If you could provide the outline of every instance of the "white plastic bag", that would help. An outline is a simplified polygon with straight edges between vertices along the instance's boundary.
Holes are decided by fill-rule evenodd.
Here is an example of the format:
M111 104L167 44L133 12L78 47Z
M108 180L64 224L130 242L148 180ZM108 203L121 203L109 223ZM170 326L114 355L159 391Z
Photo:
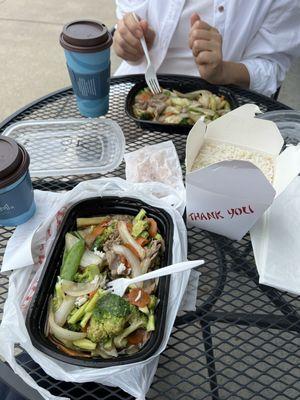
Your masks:
M299 251L300 245L300 237L299 233L300 221L300 177L296 177L283 193L276 198L269 209L250 231L252 244L256 263L259 275L259 282L266 285L298 295L300 295L300 255Z
M173 264L187 259L187 239L185 225L180 214L176 209L181 207L182 199L178 198L175 190L162 184L145 183L141 184L133 184L117 178L82 182L71 191L59 196L49 210L49 215L38 228L33 236L31 245L32 251L36 258L36 264L17 269L10 275L8 296L4 308L4 313L0 330L0 354L10 365L15 372L28 384L35 389L47 400L62 399L62 397L54 396L39 386L22 367L18 365L14 356L14 346L17 342L43 369L47 374L55 379L74 382L88 382L93 381L109 386L117 386L138 399L143 400L150 387L157 368L159 355L166 347L189 277L189 271L175 274L171 277L167 316L165 322L165 333L161 344L155 355L145 361L138 363L101 369L83 368L60 362L47 356L33 347L25 326L25 317L27 305L26 300L30 300L40 273L44 264L44 260L54 239L64 209L79 200L91 197L104 195L109 196L132 197L146 202L151 205L165 209L171 215L174 225L173 256ZM158 191L166 194L165 198L158 199L151 194ZM170 199L175 208L169 205Z
M154 182L160 182L176 190L178 197L182 199L182 204L179 210L182 214L184 212L186 196L186 193L182 177L182 171L177 152L172 140L153 145L148 145L130 153L126 153L124 157L126 164L125 172L127 181L135 183ZM158 185L157 190L153 193L157 198L165 197L165 192L162 186Z

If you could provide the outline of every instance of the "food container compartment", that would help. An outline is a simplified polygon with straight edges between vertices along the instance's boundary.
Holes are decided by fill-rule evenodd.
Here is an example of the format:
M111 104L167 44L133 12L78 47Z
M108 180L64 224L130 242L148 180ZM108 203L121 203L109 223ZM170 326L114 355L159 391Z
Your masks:
M32 121L19 122L10 126L4 131L3 135L8 136L16 140L27 149L30 156L30 172L32 177L59 176L98 173L104 174L117 168L120 164L123 158L125 149L125 137L119 125L115 121L108 119L101 118L97 119L71 119Z
M139 91L147 87L147 85L145 81L138 83L132 87L127 96L126 101L125 110L128 116L139 126L143 129L165 132L183 134L188 134L193 125L165 124L154 121L147 121L136 118L133 113L133 106L135 98ZM181 83L177 80L173 82L169 79L165 82L159 76L159 82L162 88L172 90L174 89L183 93L191 92L197 90L208 90L215 94L220 96L223 95L230 104L232 110L238 107L238 102L234 94L228 88L221 86L214 86L200 79L198 84L192 83L194 84Z
M126 355L106 360L99 357L90 359L78 357L71 357L57 349L53 343L45 336L44 332L49 299L53 292L62 261L65 242L64 238L65 234L76 227L76 218L98 216L110 214L123 214L136 215L141 208L145 209L148 216L156 219L159 230L165 240L165 251L162 257L161 268L172 263L173 223L172 219L168 213L164 210L150 206L143 202L132 198L107 197L96 197L81 201L70 207L64 218L48 256L34 296L31 302L26 319L26 326L33 344L36 348L51 357L70 364L85 367L103 368L115 365L122 365L142 361L153 355L158 349L163 339L165 327L164 322L166 318L168 303L170 276L160 278L156 294L160 300L156 309L156 328L148 341L140 351L132 355Z

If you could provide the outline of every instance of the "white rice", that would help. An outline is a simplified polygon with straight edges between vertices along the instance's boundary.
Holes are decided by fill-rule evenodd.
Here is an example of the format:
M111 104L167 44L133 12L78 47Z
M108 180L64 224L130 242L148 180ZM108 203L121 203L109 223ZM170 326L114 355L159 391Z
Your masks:
M215 163L222 161L229 160L237 160L250 161L262 171L268 180L272 183L274 175L274 160L272 156L260 152L249 150L244 149L234 145L209 141L205 141L203 145L192 166L192 170L203 168Z

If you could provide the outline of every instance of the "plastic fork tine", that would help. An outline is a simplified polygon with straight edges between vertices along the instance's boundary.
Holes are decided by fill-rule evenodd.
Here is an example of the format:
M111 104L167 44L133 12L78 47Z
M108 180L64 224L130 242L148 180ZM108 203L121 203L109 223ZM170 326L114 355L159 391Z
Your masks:
M154 79L154 81L157 91L157 93L160 93L161 91L160 86L157 79Z
M149 88L153 95L154 93L155 95L155 90L152 84L151 80L146 79L146 82Z
M151 84L155 94L157 94L157 86L156 88L155 80L153 79L151 79Z
M151 79L153 80L150 80L152 88L153 88L155 94L158 94L159 93L159 89L156 83L155 79Z
M155 84L153 79L151 79L150 82L151 87L154 94L156 94L156 89Z

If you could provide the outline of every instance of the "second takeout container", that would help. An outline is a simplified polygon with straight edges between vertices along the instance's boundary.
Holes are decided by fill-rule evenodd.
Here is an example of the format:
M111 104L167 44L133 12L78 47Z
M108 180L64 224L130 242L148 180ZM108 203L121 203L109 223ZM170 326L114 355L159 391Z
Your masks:
M158 76L159 82L162 88L172 90L176 90L183 93L191 92L197 90L208 90L219 96L223 96L229 103L232 110L238 106L238 102L237 99L232 91L226 87L212 85L205 81L199 78L196 82L190 83L177 81L179 77L172 79L172 76L162 76ZM147 88L147 84L144 80L136 84L132 87L127 96L126 101L125 110L128 116L139 126L143 129L154 131L168 132L174 134L188 134L192 126L190 125L171 124L161 123L157 121L145 120L140 119L134 116L133 107L136 95L143 89Z
M279 195L299 173L300 165L299 148L292 146L288 147L280 154L284 142L275 122L255 118L255 114L261 112L255 104L248 104L234 110L214 121L207 126L202 121L198 121L191 130L187 139L186 152L186 162L187 220L189 225L194 226L223 235L231 239L240 240L271 205L275 196ZM192 171L193 164L206 138L219 143L233 144L241 148L266 153L274 158L275 166L273 185L268 181L260 169L250 162L236 160L219 162L197 170Z
M65 243L65 234L70 231L76 230L76 218L81 217L90 217L111 214L123 214L136 215L142 207L147 213L148 217L154 218L157 222L159 230L165 240L165 251L162 257L161 266L162 267L172 264L172 256L173 232L174 228L172 218L165 210L153 207L143 202L133 198L123 198L111 196L103 197L96 197L80 201L71 206L65 215L55 240L51 248L48 256L34 296L31 302L26 319L26 326L33 345L39 350L49 356L61 361L74 365L84 367L101 368L134 363L146 360L153 355L158 349L163 339L165 326L164 327L168 305L170 277L168 276L160 278L156 294L160 300L155 312L156 318L156 328L148 341L140 351L132 355L127 355L121 356L107 360L100 358L82 358L69 356L58 349L44 334L47 311L49 300L53 293L62 261Z

